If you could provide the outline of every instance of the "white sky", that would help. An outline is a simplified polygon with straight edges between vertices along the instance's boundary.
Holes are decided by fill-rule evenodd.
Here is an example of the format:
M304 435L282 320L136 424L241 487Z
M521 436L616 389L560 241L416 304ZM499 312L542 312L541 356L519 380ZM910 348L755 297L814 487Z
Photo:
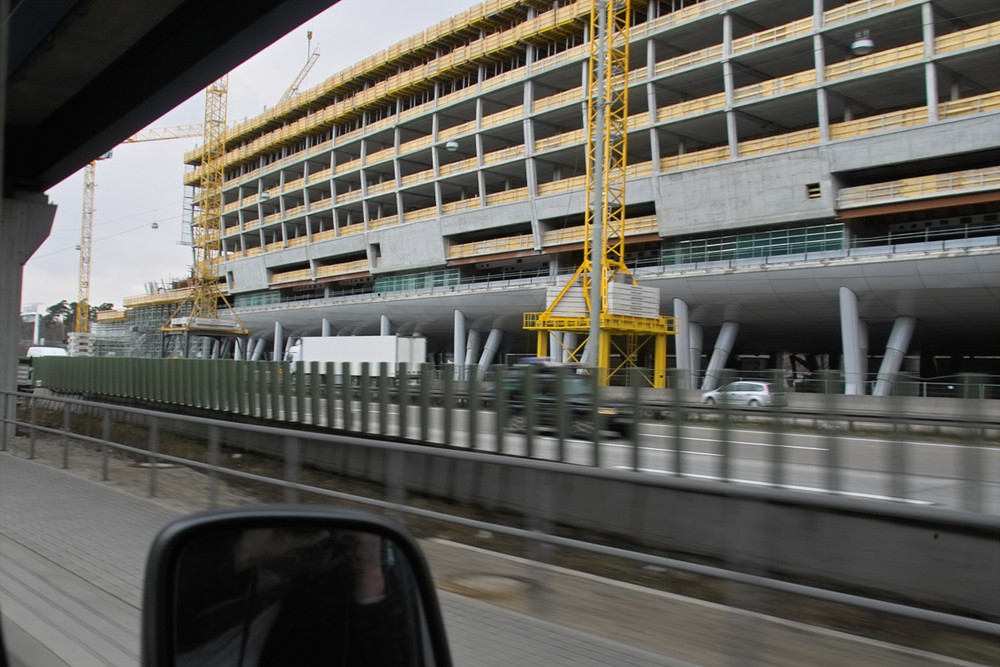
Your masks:
M91 259L90 304L110 302L120 309L123 297L143 294L147 282L188 276L192 259L190 247L180 245L183 202L183 154L202 142L197 138L120 145L111 159L97 162ZM228 119L231 124L259 114L275 104L307 61L307 29L313 32L313 47L319 45L321 56L299 89L304 91L358 61L477 4L476 0L341 0L337 4L295 30L233 71L229 78ZM48 190L49 199L59 207L49 237L25 266L21 304L39 303L42 310L62 300L77 301L80 253L74 248L80 243L83 189L83 170ZM149 126L160 127L203 122L204 96L202 91Z

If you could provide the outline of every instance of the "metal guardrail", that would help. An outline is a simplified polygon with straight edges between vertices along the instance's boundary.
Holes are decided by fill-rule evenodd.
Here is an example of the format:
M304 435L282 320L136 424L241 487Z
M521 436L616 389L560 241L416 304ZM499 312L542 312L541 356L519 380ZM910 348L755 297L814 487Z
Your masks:
M88 444L101 449L104 458L102 480L109 478L108 458L122 454L148 463L148 495L157 496L158 464L167 463L189 467L207 474L206 501L211 508L218 505L220 479L229 478L270 485L283 489L286 502L297 502L302 494L313 494L330 500L356 503L401 516L418 517L517 538L535 544L563 547L716 579L927 622L996 638L1000 637L1000 623L841 592L718 567L570 538L540 528L549 525L544 508L525 502L525 527L501 524L411 505L400 474L407 455L431 456L449 461L509 466L533 470L542 475L553 472L620 482L639 481L634 473L573 466L523 457L498 457L490 453L437 448L383 440L364 439L198 417L71 399L2 392L0 398L0 450L6 451L14 428L27 429L30 441L29 458L34 458L36 437L43 434L59 439L62 449L62 467L70 467L70 442ZM303 443L321 443L333 447L363 447L380 454L384 497L371 497L303 483L300 479ZM278 477L226 467L223 453L224 431L269 438L279 444ZM1000 535L1000 518L896 505L877 509L901 522L932 521L944 528ZM182 456L161 452L162 423L168 422L201 427L206 433L203 457ZM796 501L845 512L864 511L865 503L847 498L802 495ZM122 422L145 427L145 444L126 444L112 437L114 423ZM726 494L782 502L779 491L726 485ZM101 422L101 436L83 435L73 430L73 415L83 412ZM62 426L42 426L38 418L43 409L62 415ZM641 476L643 486L671 486L671 479ZM16 404L22 404L20 417Z

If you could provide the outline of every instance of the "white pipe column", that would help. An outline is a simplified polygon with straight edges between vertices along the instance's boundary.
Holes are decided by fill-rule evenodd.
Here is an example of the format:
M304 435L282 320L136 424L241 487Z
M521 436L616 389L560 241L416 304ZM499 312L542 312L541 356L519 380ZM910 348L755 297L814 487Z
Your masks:
M465 350L466 322L464 313L455 309L454 314L453 351L454 376L456 380L461 380L463 376L462 370L465 365Z
M839 291L841 324L844 365L845 395L863 395L864 391L861 347L862 341L862 334L856 296L849 288L841 287Z
M284 349L284 333L283 328L280 322L276 320L274 331L273 360L276 361L280 361L283 359Z
M235 340L235 346L233 356L234 361L240 361L244 359L244 355L245 347L249 341L245 339L239 338Z
M691 380L691 387L698 387L697 380L700 374L701 366L701 358L703 346L703 330L701 325L696 323L690 323L689 330L690 342Z
M477 358L481 345L481 332L477 329L469 329L467 336L465 356L465 362L463 369L462 379L472 379L471 374L468 367L472 366Z
M330 337L332 330L331 322L326 318L322 318L321 327L321 337Z
M483 351L478 364L480 377L492 365L499 347L503 332L498 328L492 328L486 342L483 347Z
M725 368L735 343L740 326L739 322L727 321L723 324L716 342L715 347L707 368L702 389L706 391L716 389L719 385L719 379L720 371Z
M548 352L547 356L554 361L565 360L565 352L563 351L563 347L565 336L565 332L551 331L549 332L548 345Z
M250 357L251 361L258 361L262 358L264 351L266 347L266 341L262 338L255 341L251 341L253 344L253 351Z
M916 321L914 317L904 316L896 319L888 341L882 363L879 370L876 383L873 392L874 396L887 396L891 395L894 377L899 371L902 365L903 359L909 347Z
M676 340L676 351L675 349L678 387L684 389L692 387L693 376L691 360L691 326L688 303L676 297L673 301L673 311L678 323L678 334Z
M392 336L392 323L389 317L383 314L384 315L380 315L380 336Z

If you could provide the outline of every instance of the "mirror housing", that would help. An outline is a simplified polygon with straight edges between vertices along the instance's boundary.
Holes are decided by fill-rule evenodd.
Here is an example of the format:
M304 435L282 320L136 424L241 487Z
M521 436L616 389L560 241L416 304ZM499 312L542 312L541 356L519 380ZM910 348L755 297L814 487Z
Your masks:
M165 526L153 541L146 567L142 624L142 664L147 667L184 667L188 665L230 665L308 664L320 658L329 665L378 664L448 667L452 664L442 617L428 565L416 541L399 525L375 514L317 506L269 506L204 512L180 518Z

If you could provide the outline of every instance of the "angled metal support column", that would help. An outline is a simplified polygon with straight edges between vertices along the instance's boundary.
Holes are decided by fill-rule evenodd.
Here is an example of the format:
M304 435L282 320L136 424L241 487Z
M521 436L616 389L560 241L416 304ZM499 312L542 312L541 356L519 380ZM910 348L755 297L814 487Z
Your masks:
M862 365L862 355L861 348L863 336L858 311L857 298L854 292L848 288L842 286L839 291L840 299L840 310L844 367L845 395L864 395L864 373Z
M718 387L720 374L727 364L738 334L740 326L739 322L727 321L723 324L715 344L715 348L706 370L705 378L702 387L704 391L712 390Z
M876 383L872 394L876 396L891 396L895 376L899 373L903 359L908 349L915 328L916 318L905 316L896 319L888 341L882 363L879 370Z
M494 362L500 343L502 339L503 331L498 328L493 328L490 332L486 342L484 345L482 354L479 359L478 368L479 375L482 376Z
M392 336L392 323L390 319L387 315L383 314L380 317L380 336Z
M328 318L322 318L321 325L321 337L330 337L332 328L331 323Z
M477 358L481 347L481 331L477 329L469 329L467 336L465 356L465 365L463 369L462 379L471 380L473 373L471 369Z

